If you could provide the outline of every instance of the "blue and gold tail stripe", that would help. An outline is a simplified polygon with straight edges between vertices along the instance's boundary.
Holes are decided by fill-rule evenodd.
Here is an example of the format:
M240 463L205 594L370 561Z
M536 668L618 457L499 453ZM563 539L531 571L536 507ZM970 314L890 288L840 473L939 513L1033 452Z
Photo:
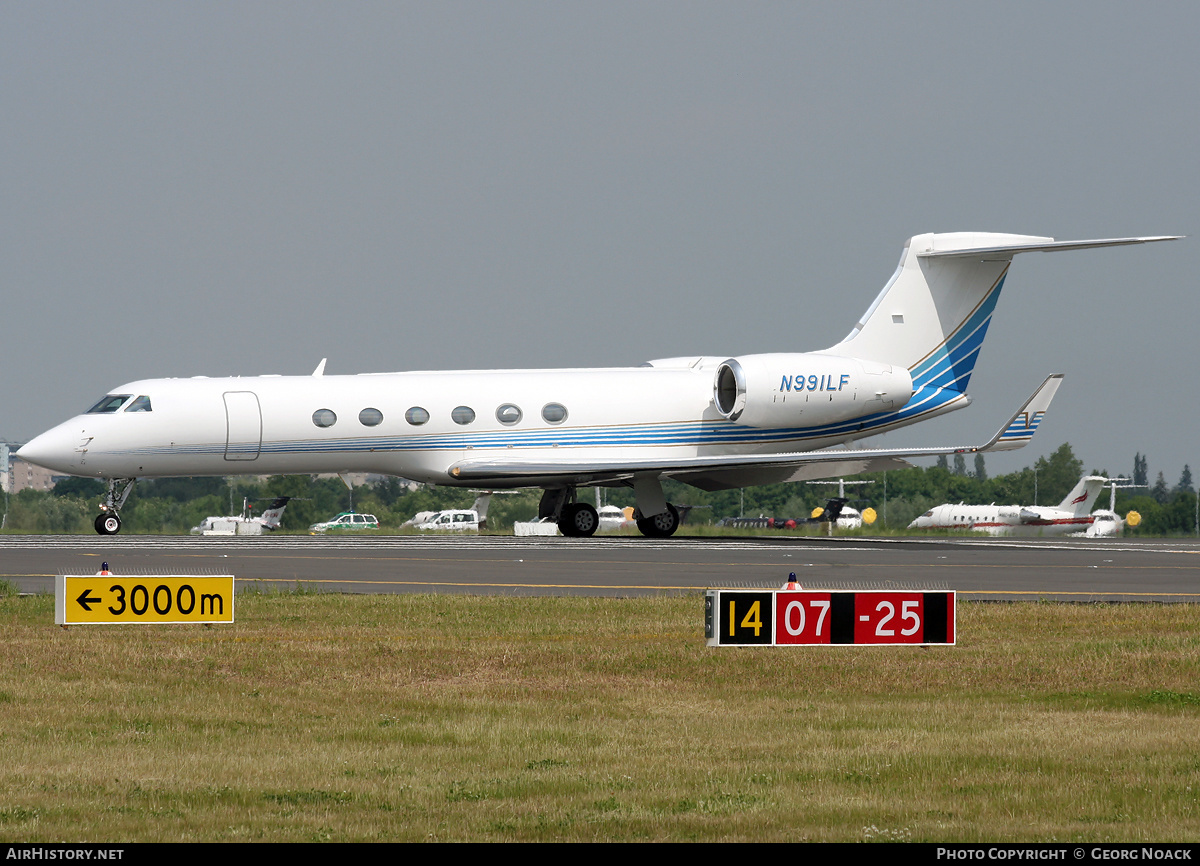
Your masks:
M1003 287L1006 273L1000 277L976 307L940 346L911 368L914 390L930 387L948 387L951 382L956 383L958 390L965 392L993 313Z
M1019 414L1000 436L998 442L1027 441L1032 438L1044 415L1044 411L1039 411L1032 414L1025 412Z

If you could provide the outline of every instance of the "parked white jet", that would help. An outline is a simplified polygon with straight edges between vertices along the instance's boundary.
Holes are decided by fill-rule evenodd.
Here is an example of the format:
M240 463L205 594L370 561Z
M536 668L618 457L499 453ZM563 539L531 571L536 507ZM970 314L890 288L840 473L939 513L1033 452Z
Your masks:
M1051 536L1085 532L1094 523L1090 512L1099 492L1108 479L1101 476L1084 476L1058 506L1044 506L943 504L933 508L911 522L908 528L962 529L986 532L991 535Z
M477 531L487 528L487 516L493 491L483 491L476 499L470 509L454 509L420 512L400 526L404 527L411 526L419 530L454 531Z
M252 516L249 499L244 499L243 513L239 516L211 516L206 518L197 526L189 531L194 535L261 535L264 530L273 531L279 528L284 510L292 497L282 496L274 499L268 507L258 517Z
M325 377L323 360L312 376L142 380L117 387L86 412L35 438L19 451L22 458L60 472L109 479L109 489L95 528L105 534L120 531L119 511L138 476L375 472L431 483L494 489L543 487L540 516L554 516L565 535L590 536L600 524L595 508L575 498L578 486L632 486L643 534L665 538L676 530L680 515L662 494L661 479L668 476L708 491L906 467L905 457L1016 449L1031 438L1062 378L1052 375L990 441L970 447L844 449L851 442L968 406L967 386L1012 258L1017 253L1125 245L1172 239L1164 237L1055 242L1052 238L979 233L917 235L906 244L897 270L846 339L822 352L664 359L629 368L514 371L417 372Z
M838 484L838 497L828 499L825 507L813 510L812 518L826 522L831 533L834 526L844 530L861 528L864 522L868 524L874 523L876 516L875 510L869 508L863 513L849 505L845 492L845 485L873 484L873 481L856 481L846 482L844 478L836 481L816 481L811 484Z
M1107 509L1098 509L1092 513L1093 521L1084 533L1079 533L1091 537L1112 537L1121 535L1126 525L1133 527L1138 526L1141 520L1140 513L1135 510L1129 511L1124 519L1115 510L1115 490L1119 488L1133 488L1146 486L1128 483L1129 478L1116 478L1106 481L1110 488L1110 501Z

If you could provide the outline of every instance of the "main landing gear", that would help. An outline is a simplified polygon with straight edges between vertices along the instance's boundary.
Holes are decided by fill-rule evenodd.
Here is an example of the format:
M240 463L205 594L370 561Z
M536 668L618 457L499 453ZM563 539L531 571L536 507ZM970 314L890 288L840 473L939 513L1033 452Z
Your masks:
M97 532L102 535L116 535L120 530L122 522L118 513L125 503L131 493L136 482L136 478L114 478L108 480L108 488L104 501L100 506L101 514L97 516L94 522L94 526Z
M680 525L680 514L674 505L666 503L666 511L648 518L642 517L639 511L635 511L634 515L638 529L643 535L653 538L666 538L672 536Z
M599 526L599 517L595 508L587 503L576 502L564 506L558 521L559 528L565 537L589 537L595 534Z
M556 522L561 533L568 537L591 537L599 527L599 517L596 509L587 503L575 501L576 492L574 488L545 489L539 505L539 519L550 519Z
M575 501L576 492L574 488L546 489L539 506L539 519L551 518L555 520L561 533L568 537L592 537L599 527L599 517L595 508L588 503ZM681 522L679 512L672 504L662 501L660 507L665 509L649 517L641 517L641 510L635 511L635 519L640 533L651 538L667 538L674 534Z

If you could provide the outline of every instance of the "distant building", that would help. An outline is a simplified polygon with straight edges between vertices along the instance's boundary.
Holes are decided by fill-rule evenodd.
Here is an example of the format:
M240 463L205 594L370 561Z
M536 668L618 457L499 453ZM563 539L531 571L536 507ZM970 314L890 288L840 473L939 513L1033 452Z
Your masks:
M43 491L51 490L59 479L66 477L20 459L14 452L20 447L16 444L0 443L0 488L6 493L15 493L28 488Z

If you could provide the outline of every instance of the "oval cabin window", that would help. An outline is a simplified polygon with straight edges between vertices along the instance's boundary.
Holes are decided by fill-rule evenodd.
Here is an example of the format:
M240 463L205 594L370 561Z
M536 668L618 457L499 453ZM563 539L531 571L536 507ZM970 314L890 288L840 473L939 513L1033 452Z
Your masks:
M496 411L496 418L502 424L508 426L512 426L520 422L523 416L522 410L514 404L506 403L498 407Z
M567 410L562 404L556 403L549 403L544 406L542 410L542 417L547 423L556 424L560 423L566 419L567 415Z

